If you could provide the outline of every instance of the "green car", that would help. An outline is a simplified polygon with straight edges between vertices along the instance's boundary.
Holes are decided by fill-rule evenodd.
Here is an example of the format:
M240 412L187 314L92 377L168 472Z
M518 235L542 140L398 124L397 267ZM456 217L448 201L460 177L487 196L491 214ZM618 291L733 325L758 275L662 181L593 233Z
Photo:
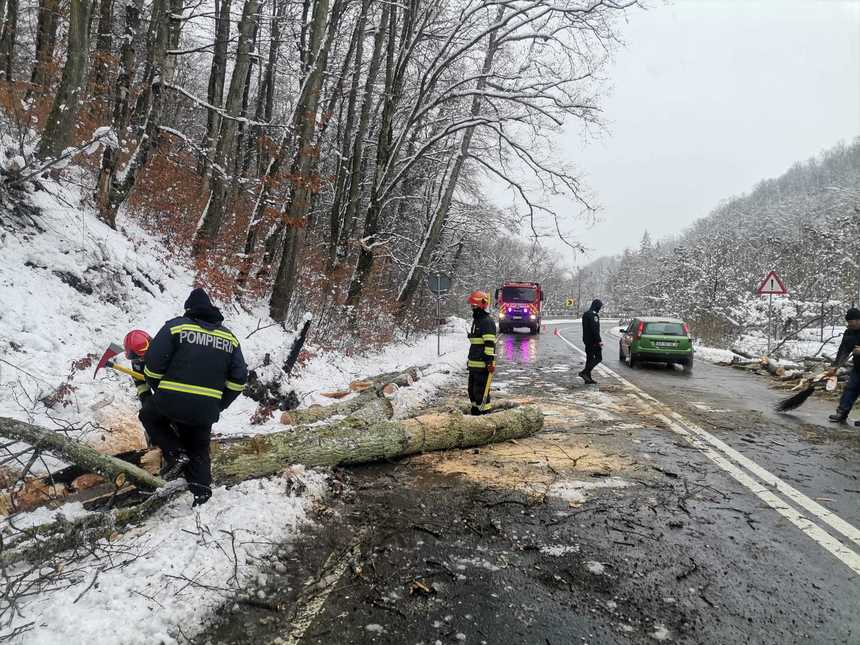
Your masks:
M687 373L693 369L693 347L688 325L681 319L657 317L641 317L633 319L627 328L623 330L619 344L619 360L632 367L641 362L663 362L669 364L681 364Z

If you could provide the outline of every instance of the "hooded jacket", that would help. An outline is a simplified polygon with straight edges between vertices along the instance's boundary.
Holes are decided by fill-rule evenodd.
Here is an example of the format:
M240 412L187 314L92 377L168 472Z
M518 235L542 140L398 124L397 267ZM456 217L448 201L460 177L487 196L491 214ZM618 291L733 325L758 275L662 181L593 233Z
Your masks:
M853 357L853 370L860 372L860 358L853 353L855 347L860 345L860 318L847 319L847 327L844 333L836 356L835 363L838 366L845 364L852 355ZM852 315L851 310L848 315Z
M190 425L210 425L218 420L220 412L228 407L243 390L247 379L247 368L238 339L222 323L224 318L203 289L195 288L186 301L184 315L167 321L153 339L146 354L144 373L154 393L153 403L160 412L171 419Z
M588 348L599 347L601 341L599 312L602 307L602 301L597 299L593 300L589 309L582 315L583 343Z

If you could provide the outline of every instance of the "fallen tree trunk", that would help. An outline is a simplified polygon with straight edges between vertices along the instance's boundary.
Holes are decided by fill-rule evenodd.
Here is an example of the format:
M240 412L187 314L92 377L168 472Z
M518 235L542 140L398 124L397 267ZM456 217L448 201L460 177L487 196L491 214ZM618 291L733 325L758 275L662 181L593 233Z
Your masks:
M145 488L154 489L164 486L165 482L139 467L111 456L102 454L84 443L70 439L59 433L7 417L0 417L0 435L12 439L26 443L39 450L103 476L120 487L127 479Z
M534 406L526 406L474 417L458 413L432 413L400 421L378 420L390 411L390 402L378 397L373 404L364 407L359 414L327 426L294 428L281 432L212 444L212 469L215 483L232 484L249 479L277 475L293 464L300 463L310 467L348 465L394 459L423 452L472 447L529 436L543 428L543 413ZM59 521L24 530L16 535L4 538L4 549L0 561L7 565L25 559L40 558L105 538L128 524L137 523L147 518L183 487L173 482L145 501L133 507L85 517L75 522ZM80 454L92 450L82 444Z
M393 459L423 452L470 447L533 435L543 427L543 415L537 408L529 406L475 417L458 414L429 414L399 421L368 422L353 418L348 418L325 427L300 428L223 444L215 444L212 456L213 476L217 482L228 484L250 478L274 475L290 464L299 463L309 466L327 466L346 465Z

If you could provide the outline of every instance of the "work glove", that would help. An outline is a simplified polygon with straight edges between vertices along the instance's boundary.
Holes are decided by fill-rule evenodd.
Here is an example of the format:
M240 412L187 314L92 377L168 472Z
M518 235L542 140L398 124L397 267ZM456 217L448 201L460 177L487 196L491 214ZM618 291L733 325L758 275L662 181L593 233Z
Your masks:
M495 363L491 363L487 365L487 369L490 374L491 372L491 374L495 372Z

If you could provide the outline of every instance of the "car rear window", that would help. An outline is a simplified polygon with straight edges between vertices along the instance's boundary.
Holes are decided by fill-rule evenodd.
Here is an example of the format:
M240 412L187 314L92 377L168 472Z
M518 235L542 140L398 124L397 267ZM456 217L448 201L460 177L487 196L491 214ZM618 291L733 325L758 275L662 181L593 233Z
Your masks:
M644 334L649 335L685 336L682 324L669 322L650 322L645 325Z

